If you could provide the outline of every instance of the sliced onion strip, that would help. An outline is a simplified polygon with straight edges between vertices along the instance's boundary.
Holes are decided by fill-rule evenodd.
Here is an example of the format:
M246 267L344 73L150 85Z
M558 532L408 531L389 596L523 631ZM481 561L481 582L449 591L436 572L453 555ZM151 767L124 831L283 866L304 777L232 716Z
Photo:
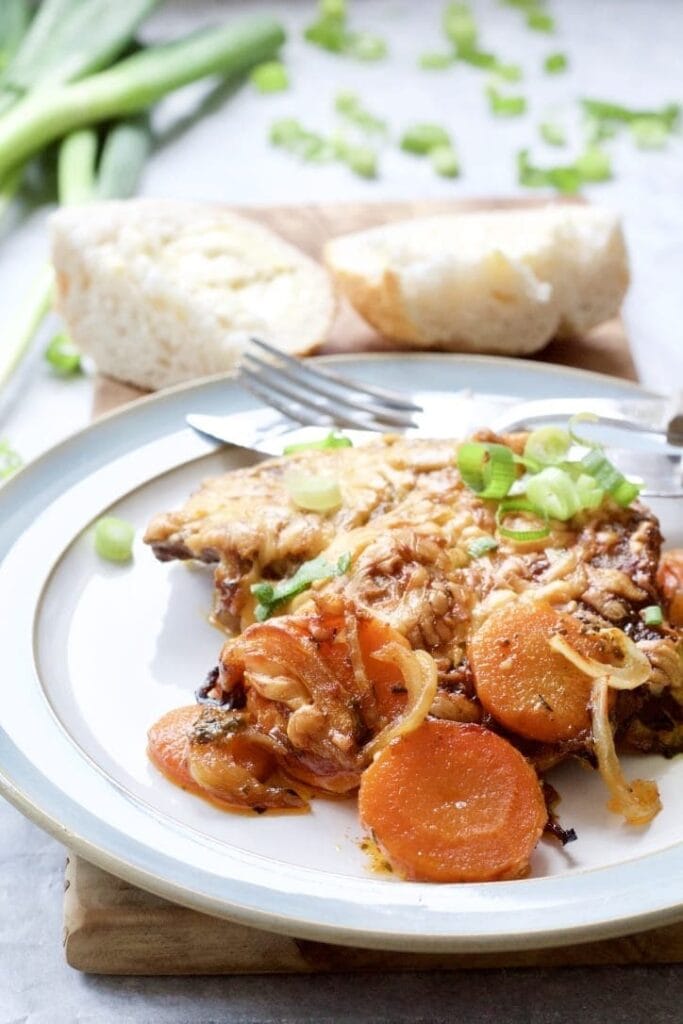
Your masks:
M598 636L604 636L620 648L624 660L620 666L616 666L585 657L576 651L563 636L556 634L550 638L549 644L552 649L563 656L588 676L596 679L606 678L609 686L615 689L632 690L648 681L653 670L647 657L623 631L614 628L600 631Z
M414 651L395 641L391 641L374 653L373 657L379 660L394 663L401 672L408 695L406 707L402 715L382 729L365 748L366 753L372 758L394 739L418 728L426 718L437 691L437 669L433 658L425 651Z

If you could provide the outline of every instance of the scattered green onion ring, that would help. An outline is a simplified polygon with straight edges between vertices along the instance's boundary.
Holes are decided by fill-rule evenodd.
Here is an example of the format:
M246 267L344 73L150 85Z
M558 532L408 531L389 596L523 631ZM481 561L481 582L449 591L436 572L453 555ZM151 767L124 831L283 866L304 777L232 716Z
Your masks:
M524 450L524 457L535 461L543 466L552 465L562 462L570 448L572 439L568 431L552 426L545 426L534 430L527 439Z
M109 516L100 519L95 523L94 538L95 550L100 557L108 561L117 562L126 562L131 560L135 529L131 523L117 517Z
M351 447L353 446L352 441L344 435L333 431L322 439L298 443L286 446L283 450L283 455L290 455L301 451L314 450L322 450Z
M467 442L459 447L457 462L458 469L463 482L480 497L486 499L501 499L507 495L516 477L515 463L511 449L504 445L492 443Z
M581 459L581 464L585 472L595 480L599 487L608 493L616 503L623 507L627 507L640 493L640 485L629 481L607 458L601 450L593 449Z
M492 536L480 536L471 541L467 548L467 553L472 559L479 558L498 548L498 542Z
M81 355L71 339L64 333L59 333L51 339L44 352L44 358L56 374L66 377L78 374L81 369Z
M576 514L581 508L581 501L576 487L570 476L563 470L554 466L549 466L530 478L526 487L526 495L534 510L546 517L566 521Z
M657 605L652 605L644 608L641 613L643 621L646 625L659 626L663 624L663 620L664 618L661 606Z
M294 504L303 510L319 512L330 512L339 508L342 503L342 495L338 481L331 477L310 475L305 473L291 472L285 477L285 486Z
M509 499L501 502L496 512L496 521L498 533L502 536L520 543L543 539L550 534L550 528L545 517L543 527L525 530L514 530L504 526L504 521L507 515L513 512L523 512L538 515L537 511L528 501L521 499Z
M577 434L575 430L576 424L580 422L590 422L594 423L599 422L599 417L593 413L587 412L581 412L572 416L569 421L568 428L568 432L571 439L575 444L591 449L601 449L604 447L600 443L589 440Z

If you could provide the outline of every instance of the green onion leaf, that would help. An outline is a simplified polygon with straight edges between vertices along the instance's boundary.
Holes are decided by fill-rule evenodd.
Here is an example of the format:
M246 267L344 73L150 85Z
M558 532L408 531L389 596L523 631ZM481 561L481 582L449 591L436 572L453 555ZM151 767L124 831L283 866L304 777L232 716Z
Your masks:
M56 374L64 377L76 375L81 371L81 354L67 334L61 333L54 336L47 346L44 352L44 358Z
M486 90L490 110L495 116L504 117L514 117L522 115L526 112L527 106L527 100L522 96L506 96L500 93L493 85L489 85Z
M531 188L540 188L551 187L562 193L571 194L578 192L583 182L583 178L576 165L567 165L548 168L541 168L531 163L528 150L523 150L518 153L517 163L518 167L518 180L521 185Z
M364 32L350 33L347 40L345 51L348 55L364 61L375 61L383 59L387 54L388 50L386 42L380 37Z
M581 501L575 485L570 476L563 470L555 466L549 466L536 475L531 476L526 485L526 497L536 511L545 517L565 521L573 517L581 509Z
M639 495L641 488L639 484L627 480L621 472L611 463L600 449L592 449L582 458L581 463L583 470L595 480L598 486L610 495L616 503L623 507L630 505Z
M453 147L449 145L437 146L432 149L429 154L429 158L436 173L443 177L455 178L460 174L460 167L457 155Z
M492 53L472 48L458 51L457 58L461 61L478 68L489 71L508 81L519 81L522 77L522 70L519 65L503 63Z
M561 125L553 122L542 122L539 127L539 132L543 140L550 145L560 147L566 145L566 134Z
M542 466L555 465L564 459L571 445L571 436L567 431L557 427L547 426L538 428L530 433L527 439L524 450L524 457L534 461Z
M95 525L94 536L95 549L99 556L108 561L119 562L126 562L131 559L133 543L135 535L135 529L129 522L113 516L100 518Z
M455 62L455 55L448 53L424 53L419 57L418 64L420 68L427 70L442 70L451 67Z
M363 178L372 179L377 177L378 170L377 159L377 154L371 148L363 146L349 146L345 148L343 160L354 173Z
M680 114L680 106L674 103L666 105L658 110L637 110L625 107L618 104L592 99L585 99L581 101L585 113L590 117L600 121L612 122L627 124L643 119L658 121L670 132L676 128Z
M543 66L546 73L551 74L555 74L560 73L566 70L568 66L568 58L564 53L558 52L550 54L545 58Z
M480 497L486 499L501 499L507 495L516 477L515 463L511 449L504 445L492 443L466 442L460 446L457 458L457 466L463 482Z
M23 465L23 461L21 457L9 444L6 440L0 438L0 480L4 480L15 474Z
M670 134L669 129L657 118L641 117L632 121L629 126L633 140L638 148L645 149L661 149L666 145Z
M400 146L404 151L419 155L424 155L429 153L437 147L451 147L451 141L448 132L438 124L428 123L421 123L408 128L403 134L400 141Z
M580 412L571 417L568 424L568 433L574 443L583 447L594 449L602 449L603 445L598 442L594 442L585 438L577 433L575 428L577 423L584 422L599 422L599 417L593 413L587 412Z
M285 478L285 487L293 503L299 508L310 511L322 512L329 512L338 509L342 503L342 496L339 482L334 478L326 476L311 475L304 472L292 471Z
M351 447L353 446L352 441L343 434L333 431L323 438L318 440L303 442L285 446L283 450L283 455L290 455L301 451L314 450L322 450Z
M292 577L271 584L264 581L252 585L250 591L257 599L254 615L257 621L265 621L280 607L294 597L308 589L313 583L334 578L347 572L351 563L351 557L348 553L341 556L334 566L320 556L302 564Z
M149 117L144 114L115 123L107 133L103 144L98 166L95 187L95 195L97 199L127 198L135 194L146 162L152 149L152 135Z
M526 24L531 30L548 33L552 33L555 28L555 23L553 18L548 14L539 10L529 10L526 17Z
M387 122L373 114L363 107L359 97L353 92L340 92L335 99L335 110L346 120L368 134L384 135L387 131Z
M642 609L641 616L646 625L655 626L661 626L664 620L663 611L660 605L651 605Z
M471 541L467 548L467 553L472 559L479 558L498 548L498 542L491 536L480 536Z
M604 498L604 490L600 487L595 479L588 474L580 473L574 481L574 485L578 494L582 509L590 510L597 508L601 505Z
M575 166L582 180L587 183L594 183L603 182L612 178L612 172L610 158L604 151L595 145L589 145L576 161Z
M505 521L508 516L515 513L531 514L537 516L536 510L531 506L529 502L522 499L508 499L500 503L496 511L496 521L498 533L502 536L520 543L545 539L550 533L550 527L545 519L542 526L529 529L515 529L505 526Z
M477 27L468 4L460 2L452 2L447 4L442 17L443 32L458 51L471 49L476 46L477 38Z
M289 88L289 78L287 70L281 62L274 60L257 65L251 72L250 77L251 82L259 92L264 94L285 91Z
M303 127L296 119L290 118L277 120L271 125L269 137L271 143L284 149L306 162L314 162L319 163L332 161L338 155L334 145L322 136Z

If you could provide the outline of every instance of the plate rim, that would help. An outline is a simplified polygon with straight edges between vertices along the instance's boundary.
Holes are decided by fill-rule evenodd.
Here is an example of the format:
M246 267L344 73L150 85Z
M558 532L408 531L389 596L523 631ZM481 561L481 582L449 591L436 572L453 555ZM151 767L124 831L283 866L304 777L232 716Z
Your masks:
M0 763L0 792L25 815L60 841L98 866L166 899L214 915L277 932L325 941L390 949L418 948L425 951L478 951L511 948L535 948L566 944L568 936L572 943L589 941L677 921L683 917L683 903L615 918L612 913L604 920L573 927L570 932L542 928L501 936L468 934L464 936L404 933L382 930L347 928L334 923L286 918L262 909L220 904L206 894L189 890L180 883L158 875L100 845L92 839L62 825L56 816L20 789L7 774ZM174 398L180 393L196 391L221 381L234 382L235 373L214 375L146 396L120 409L115 409L70 436L34 460L6 484L8 493L29 473L40 471L44 462L53 460L83 435L95 433L98 426L130 415L131 411ZM450 362L514 367L517 372L524 369L519 360L456 354L390 353L368 353L361 356L342 354L318 357L323 362L356 362L360 361L445 359ZM534 373L587 378L642 395L654 394L633 383L593 372L530 361L528 368ZM643 855L649 859L664 855L665 850ZM17 749L18 754L35 770L24 753ZM597 870L612 871L615 865Z

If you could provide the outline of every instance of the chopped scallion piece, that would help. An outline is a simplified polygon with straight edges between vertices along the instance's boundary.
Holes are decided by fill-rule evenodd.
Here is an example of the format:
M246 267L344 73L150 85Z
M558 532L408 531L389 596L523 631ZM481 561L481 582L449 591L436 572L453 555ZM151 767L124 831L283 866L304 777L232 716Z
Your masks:
M518 155L518 180L521 185L532 188L541 188L550 187L564 193L573 194L579 190L583 182L581 175L577 167L573 164L548 168L541 168L531 163L528 150L521 150Z
M370 33L353 31L348 28L346 4L338 0L323 0L319 5L318 19L304 30L304 39L330 52L354 57L361 60L370 61L382 59L387 54L387 45L383 39Z
M286 446L283 450L283 455L290 455L301 451L312 450L322 450L351 447L353 446L352 441L344 435L333 431L323 438L319 440L298 443Z
M322 136L303 127L296 119L288 118L276 121L271 125L269 137L272 144L281 147L306 162L328 162L334 159L336 155L335 148L330 142Z
M466 442L460 446L457 458L457 464L460 475L464 483L481 498L490 499L501 499L507 495L516 477L516 467L511 449L504 445L492 443Z
M347 9L346 0L320 0L319 7L320 13L322 17L338 18L343 19L347 16Z
M458 176L460 172L460 167L457 155L452 146L448 145L444 146L437 146L430 151L429 156L434 169L439 176L453 178Z
M500 93L493 85L488 85L486 92L489 102L490 111L496 116L503 117L514 117L522 115L526 112L527 106L526 99L522 96L506 96Z
M343 92L338 94L335 100L335 110L347 120L368 134L385 134L387 130L387 121L377 117L364 108L358 96L351 92Z
M666 125L658 118L640 117L632 121L629 126L633 140L638 148L645 149L661 149L666 145L669 138L670 132Z
M555 23L553 17L546 13L537 9L527 11L526 20L527 25L531 30L548 33L552 33L555 28Z
M582 509L593 509L597 508L601 505L604 498L604 492L590 475L581 472L574 481L574 484L580 500Z
M21 457L10 445L6 440L0 438L0 480L4 480L15 474L23 465L23 461Z
M548 466L539 473L531 476L526 485L526 497L536 511L545 517L565 521L571 518L581 509L581 502L576 488L570 476L563 470L555 466Z
M420 68L427 70L442 70L451 67L455 61L455 55L447 53L438 53L425 53L420 56L418 62Z
M568 66L568 58L564 53L558 52L550 54L545 58L543 66L546 73L551 74L555 74L560 73L566 70Z
M288 90L289 85L289 78L287 70L283 64L279 61L269 61L255 67L250 74L250 78L257 91L265 94Z
M472 558L479 558L498 548L498 543L492 536L480 536L471 541L467 548L468 555Z
M542 122L539 127L539 132L543 140L550 145L557 147L561 147L567 144L566 134L562 126L554 122Z
M643 608L641 613L643 621L646 625L657 626L661 626L664 620L663 611L660 605L652 605Z
M94 536L94 544L98 555L107 561L120 562L126 562L131 559L133 543L135 535L135 529L130 523L117 517L109 516L99 519L95 525Z
M420 155L428 154L437 147L446 146L450 147L451 143L450 137L447 131L437 124L421 123L408 128L404 133L400 141L401 148L405 151Z
M477 27L468 4L460 2L452 2L447 4L443 14L442 24L444 33L458 51L470 49L476 46L477 38Z
M334 566L320 556L302 564L292 577L273 583L264 581L251 585L251 590L258 602L254 610L254 616L257 621L265 621L280 607L294 597L308 589L313 583L334 578L347 572L351 562L351 555L345 554L340 557Z
M345 52L352 56L364 61L374 61L383 59L387 54L387 43L380 37L363 32L358 33L351 33L348 38Z
M529 542L543 539L550 534L550 528L546 519L542 526L529 529L515 529L505 526L505 520L510 514L520 513L537 516L536 512L528 501L521 499L508 499L500 503L496 511L496 521L498 533L502 536L520 543Z
M64 332L54 336L47 346L44 352L44 358L56 374L66 377L78 374L81 369L81 358L80 353L70 338Z
M377 177L378 168L377 163L377 155L375 151L366 146L355 146L346 144L338 150L341 158L352 171L359 176L370 179Z
M607 153L596 145L589 145L576 161L575 166L582 180L587 183L597 183L612 179L612 172L610 159Z
M575 428L577 423L594 423L599 422L599 417L593 413L587 412L581 412L572 416L569 421L568 428L568 432L573 442L586 448L599 449L603 447L599 442L594 442L585 438L577 433Z
M617 504L626 508L639 494L641 488L639 484L627 480L621 472L614 466L600 449L592 449L581 460L582 469L596 481L597 485L609 494Z
M525 458L536 462L543 466L559 464L564 459L571 445L571 436L567 431L557 427L547 426L538 428L530 433L525 444L524 453Z
M584 111L588 116L600 121L614 122L628 124L644 118L658 121L671 132L676 128L681 109L678 104L668 104L658 110L636 110L614 103L591 99L581 100Z
M289 472L285 478L285 487L292 501L297 507L305 510L323 513L333 511L339 508L342 502L342 496L339 483L334 477L311 475L304 472Z
M465 50L458 51L457 56L459 60L481 69L489 71L508 81L519 81L522 77L522 71L519 65L503 63L492 53L472 48Z

